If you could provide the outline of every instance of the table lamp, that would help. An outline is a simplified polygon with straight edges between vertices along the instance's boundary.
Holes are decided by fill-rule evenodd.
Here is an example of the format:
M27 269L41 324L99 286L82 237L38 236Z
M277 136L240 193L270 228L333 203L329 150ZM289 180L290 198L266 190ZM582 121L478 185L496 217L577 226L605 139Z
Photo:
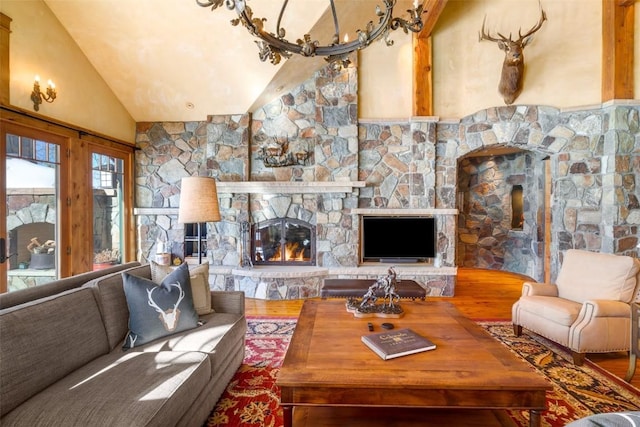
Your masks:
M197 224L198 250L198 263L202 264L202 237L200 227L201 223L220 221L221 218L217 194L216 183L214 179L209 177L186 177L181 179L181 188L179 209L178 216L178 222L184 224L193 223Z

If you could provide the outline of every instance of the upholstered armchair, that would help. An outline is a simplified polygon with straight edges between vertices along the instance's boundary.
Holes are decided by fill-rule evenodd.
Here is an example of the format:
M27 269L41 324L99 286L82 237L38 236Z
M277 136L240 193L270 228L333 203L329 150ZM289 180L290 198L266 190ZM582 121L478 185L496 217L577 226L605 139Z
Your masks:
M638 298L640 261L632 257L570 249L566 253L555 284L527 282L523 284L522 297L512 306L512 319L515 335L520 336L523 327L570 349L575 365L582 365L586 353L600 353L626 351L630 350L630 302Z

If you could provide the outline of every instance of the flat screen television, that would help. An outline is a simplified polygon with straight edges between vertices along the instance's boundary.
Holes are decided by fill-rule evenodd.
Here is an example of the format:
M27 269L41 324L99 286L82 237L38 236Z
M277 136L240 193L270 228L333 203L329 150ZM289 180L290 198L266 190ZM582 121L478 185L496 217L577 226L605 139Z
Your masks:
M403 263L432 263L436 255L436 223L434 217L408 216L370 216L362 215L361 220L361 254L362 262Z

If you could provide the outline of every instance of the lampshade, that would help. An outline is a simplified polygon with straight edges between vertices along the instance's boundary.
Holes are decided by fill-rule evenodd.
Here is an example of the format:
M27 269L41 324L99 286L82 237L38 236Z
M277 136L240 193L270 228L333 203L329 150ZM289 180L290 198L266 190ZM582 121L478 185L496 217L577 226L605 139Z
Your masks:
M221 219L218 200L215 179L208 177L188 177L182 178L178 221L180 223L199 223L219 221Z

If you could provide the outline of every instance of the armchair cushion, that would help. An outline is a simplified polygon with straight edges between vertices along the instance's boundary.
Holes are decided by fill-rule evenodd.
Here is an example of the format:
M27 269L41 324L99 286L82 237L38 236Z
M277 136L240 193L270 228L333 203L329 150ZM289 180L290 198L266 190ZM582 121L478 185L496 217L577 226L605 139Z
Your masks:
M529 312L553 322L553 323L567 327L574 323L578 316L582 307L582 304L556 297L540 296L528 296L520 298L519 305L521 310Z
M615 300L628 303L632 300L636 284L636 276L640 268L640 262L636 259L629 257L571 249L566 252L562 266L556 281L559 297L582 303L589 299Z

